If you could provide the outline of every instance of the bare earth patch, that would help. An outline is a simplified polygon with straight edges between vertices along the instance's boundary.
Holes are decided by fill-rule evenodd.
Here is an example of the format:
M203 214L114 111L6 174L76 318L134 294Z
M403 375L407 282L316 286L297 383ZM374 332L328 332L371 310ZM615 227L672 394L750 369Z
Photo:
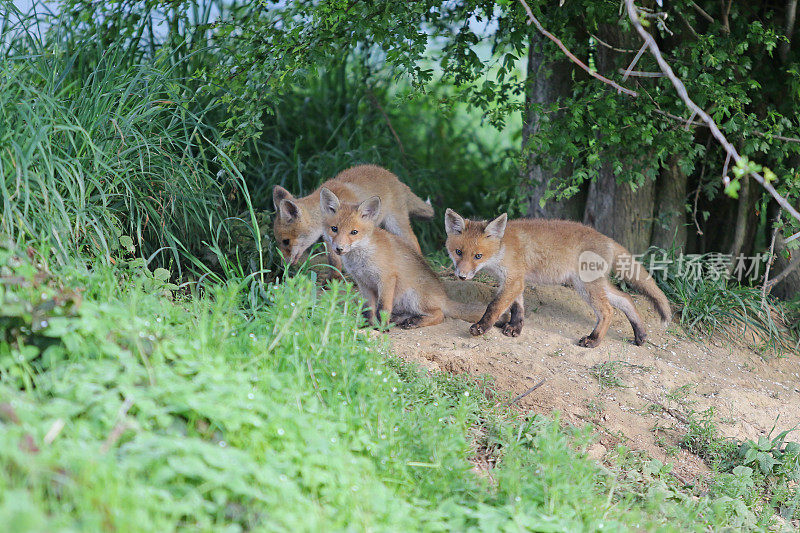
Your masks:
M681 432L680 412L700 412L713 405L719 430L727 437L756 439L776 426L776 432L800 425L800 366L796 355L762 357L744 343L716 337L692 340L675 324L665 332L652 308L643 297L633 296L648 329L647 342L642 346L632 345L633 332L627 319L618 311L607 336L597 349L578 348L575 341L590 332L596 322L593 313L573 289L565 287L539 287L525 289L526 316L522 334L516 338L504 337L497 327L482 337L471 337L466 322L448 319L441 325L413 330L392 329L389 334L396 355L427 368L449 372L493 376L497 390L520 395L545 378L545 384L517 403L522 409L542 414L560 413L562 421L575 425L594 424L598 429L598 442L588 451L596 460L618 444L647 452L650 456L674 464L675 474L693 480L708 471L701 459L685 451L674 449ZM489 302L495 288L485 283L446 281L448 294L456 300ZM652 404L657 401L679 417Z

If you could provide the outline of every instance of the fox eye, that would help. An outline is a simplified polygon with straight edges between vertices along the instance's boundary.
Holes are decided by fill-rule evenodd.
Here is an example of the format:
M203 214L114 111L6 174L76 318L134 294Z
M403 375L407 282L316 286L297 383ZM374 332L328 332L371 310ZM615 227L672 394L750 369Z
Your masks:
M456 255L461 256L462 254L462 250L458 249L455 250Z
M330 228L333 233L337 233L338 231L338 227L336 226L331 226Z
M354 230L351 230L350 234L353 235L354 235L358 234L358 230L352 229Z
M475 254L474 258L477 259L481 259L482 255L482 254L478 253L480 254Z
M288 239L283 239L282 243L284 246L288 246L290 244L290 240Z

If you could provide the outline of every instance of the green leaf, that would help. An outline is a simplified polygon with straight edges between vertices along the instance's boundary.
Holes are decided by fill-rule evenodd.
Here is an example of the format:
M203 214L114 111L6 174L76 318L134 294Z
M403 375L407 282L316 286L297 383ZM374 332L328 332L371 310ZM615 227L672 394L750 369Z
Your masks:
M160 268L156 268L153 274L155 278L163 282L169 281L171 275L170 271L164 268L158 267Z

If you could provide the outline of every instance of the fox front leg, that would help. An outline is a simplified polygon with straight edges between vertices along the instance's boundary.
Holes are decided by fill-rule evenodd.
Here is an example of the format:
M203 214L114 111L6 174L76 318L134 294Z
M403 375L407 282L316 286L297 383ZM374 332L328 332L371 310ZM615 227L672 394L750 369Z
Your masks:
M507 279L500 292L488 306L486 311L480 321L472 325L469 330L473 336L478 336L490 330L493 324L497 322L499 317L519 298L521 298L524 290L524 281L521 279ZM519 326L521 332L521 322ZM510 325L511 321L507 324Z
M524 315L524 306L523 297L521 294L512 304L510 308L510 320L503 326L502 331L503 335L513 337L518 337L521 333L523 325Z

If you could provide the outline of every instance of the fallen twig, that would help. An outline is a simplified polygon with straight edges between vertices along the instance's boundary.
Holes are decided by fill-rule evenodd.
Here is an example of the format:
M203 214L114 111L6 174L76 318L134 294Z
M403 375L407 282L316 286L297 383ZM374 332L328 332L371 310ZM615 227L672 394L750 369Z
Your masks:
M507 407L517 402L530 394L536 390L540 387L545 383L546 379L542 379L542 380L532 387L525 392L521 394L509 401L503 404L503 407Z
M114 444L118 441L121 436L129 427L126 418L127 413L133 404L133 399L129 398L126 398L118 411L116 418L118 420L99 451L102 454L106 454Z
M652 399L642 394L638 394L641 398L662 409L663 411L679 421L684 424L689 425L690 421L680 413L674 410L669 408L660 402Z

